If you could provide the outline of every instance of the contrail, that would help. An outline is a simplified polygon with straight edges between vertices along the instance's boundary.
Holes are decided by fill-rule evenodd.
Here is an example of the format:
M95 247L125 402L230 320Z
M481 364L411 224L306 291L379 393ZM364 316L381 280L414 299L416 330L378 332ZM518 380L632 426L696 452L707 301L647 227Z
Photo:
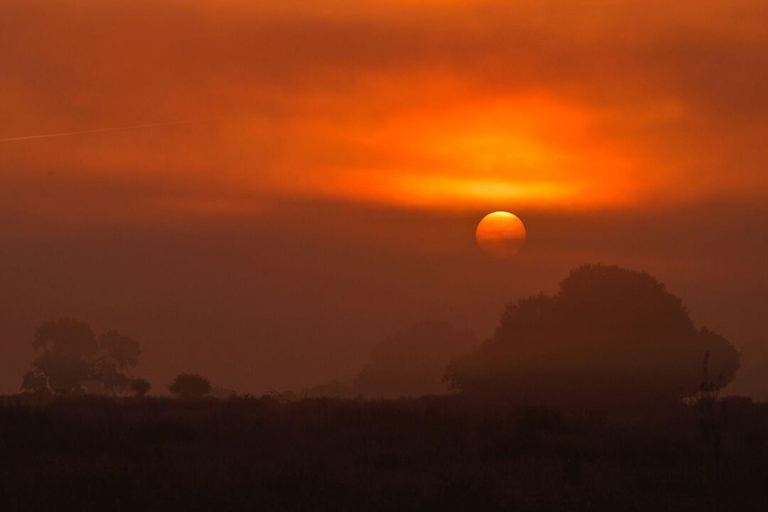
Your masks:
M183 121L173 121L150 123L135 125L115 127L77 131L38 135L34 135L6 138L0 139L0 142L5 142L31 140L38 139L53 138L87 134L93 134L144 128L153 127L192 123L199 122L199 120L187 120Z

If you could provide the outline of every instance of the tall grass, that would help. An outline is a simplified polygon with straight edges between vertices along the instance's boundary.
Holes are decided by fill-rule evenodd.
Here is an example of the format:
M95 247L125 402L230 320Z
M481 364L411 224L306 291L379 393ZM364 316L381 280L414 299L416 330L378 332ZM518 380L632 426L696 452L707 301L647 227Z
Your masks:
M633 407L602 409L548 409L434 396L390 401L311 399L292 402L270 398L237 397L227 400L118 399L90 398L42 401L4 397L0 410L0 510L277 510L473 510L718 510L753 509L767 497L763 487L768 480L768 406L729 398L728 429L720 429L720 455L716 478L712 478L712 441L702 428L702 410L695 406Z

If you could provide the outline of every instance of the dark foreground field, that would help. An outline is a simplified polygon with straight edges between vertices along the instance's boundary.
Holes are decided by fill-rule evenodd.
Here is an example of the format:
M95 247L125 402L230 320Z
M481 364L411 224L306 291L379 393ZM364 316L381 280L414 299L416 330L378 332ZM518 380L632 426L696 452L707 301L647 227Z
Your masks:
M509 405L464 403L446 396L412 400L373 402L310 399L290 404L267 398L237 398L225 401L178 402L165 399L114 401L99 399L54 402L44 405L21 405L9 397L0 410L0 510L167 511L271 510L276 511L462 510L473 511L512 510L764 510L768 500L768 407L732 400L723 413L719 405L709 412L698 407L616 408L609 410L567 410L520 408Z

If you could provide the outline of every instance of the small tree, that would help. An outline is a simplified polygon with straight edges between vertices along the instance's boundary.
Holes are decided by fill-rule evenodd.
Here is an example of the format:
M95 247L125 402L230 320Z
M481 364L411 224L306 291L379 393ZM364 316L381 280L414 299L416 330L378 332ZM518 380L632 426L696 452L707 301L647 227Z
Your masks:
M65 318L59 320L45 322L36 329L32 345L37 355L32 364L33 369L24 376L21 390L30 391L41 391L47 388L58 395L78 395L91 390L94 385L114 394L118 394L127 390L130 385L130 379L127 374L137 364L140 351L139 343L112 330L96 337L88 324L71 318Z
M207 395L211 390L211 386L208 380L198 374L178 374L168 389L170 392L183 399L198 398Z
M143 398L149 392L151 388L151 384L146 380L141 378L137 378L132 380L130 384L130 388L137 398Z
M35 332L33 343L37 356L32 364L34 373L44 375L51 390L56 394L65 395L80 394L83 390L83 382L90 378L93 370L94 361L100 358L98 342L92 330L86 323L74 319L66 318L60 320L46 322L39 326Z

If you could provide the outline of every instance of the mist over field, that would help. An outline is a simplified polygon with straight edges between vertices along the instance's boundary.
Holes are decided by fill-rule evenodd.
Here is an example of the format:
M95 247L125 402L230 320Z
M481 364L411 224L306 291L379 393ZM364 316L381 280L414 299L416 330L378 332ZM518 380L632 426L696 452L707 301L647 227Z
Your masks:
M768 5L765 1L557 0L174 0L3 0L0 4L0 511L98 510L539 511L757 510L764 508L768 435L768 235L768 124Z

